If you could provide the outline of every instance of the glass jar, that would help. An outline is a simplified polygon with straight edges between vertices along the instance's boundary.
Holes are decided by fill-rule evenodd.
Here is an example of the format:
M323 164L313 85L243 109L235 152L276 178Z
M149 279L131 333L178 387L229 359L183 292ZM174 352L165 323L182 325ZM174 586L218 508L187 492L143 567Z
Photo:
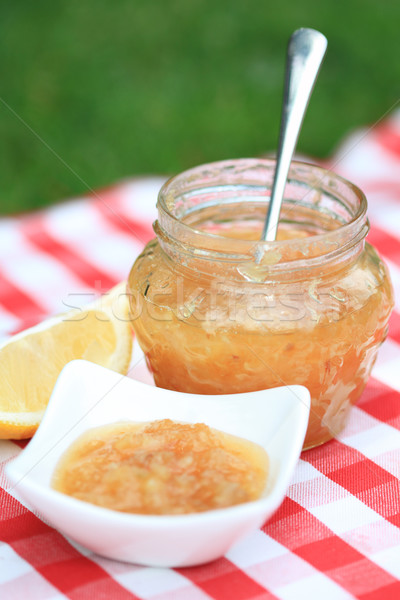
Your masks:
M288 176L277 241L259 242L267 208L275 166L274 160L239 159L199 166L170 179L161 189L158 201L158 218L153 227L157 237L148 244L133 266L128 281L132 324L158 387L199 394L226 394L264 389L283 385L300 384L308 388L313 400L304 448L310 448L337 436L343 428L351 406L358 400L365 386L380 345L387 335L388 321L393 304L392 290L387 268L371 245L364 241L369 227L366 215L367 203L363 193L349 182L330 172L310 164L294 162Z

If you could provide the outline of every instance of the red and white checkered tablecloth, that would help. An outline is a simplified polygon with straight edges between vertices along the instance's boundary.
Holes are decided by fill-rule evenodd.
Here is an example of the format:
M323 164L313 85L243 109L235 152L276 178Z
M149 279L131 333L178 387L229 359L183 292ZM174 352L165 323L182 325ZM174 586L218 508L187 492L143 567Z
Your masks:
M59 598L88 599L94 598L170 600L260 600L278 598L283 600L326 599L398 600L400 596L400 188L400 112L371 129L357 132L344 143L330 163L331 168L359 185L367 194L371 224L369 239L380 251L390 268L397 299L388 339L382 348L371 379L358 405L352 411L349 423L340 438L314 450L303 453L284 503L271 520L232 549L224 558L200 567L179 569L155 569L120 563L102 558L76 546L33 514L10 493L3 472L5 463L20 452L23 444L0 440L0 598L49 600ZM0 220L0 336L5 337L65 308L73 294L91 294L104 291L126 277L133 261L145 242L151 238L157 192L164 179L153 177L129 181L87 197L59 204L41 212Z

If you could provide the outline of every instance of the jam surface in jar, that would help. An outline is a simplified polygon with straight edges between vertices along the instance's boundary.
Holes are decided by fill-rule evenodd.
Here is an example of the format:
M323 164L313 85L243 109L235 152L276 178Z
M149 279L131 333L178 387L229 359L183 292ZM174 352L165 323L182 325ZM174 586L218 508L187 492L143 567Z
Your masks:
M364 241L368 228L365 197L351 184L319 168L298 163L292 166L276 242L263 244L259 242L265 215L265 181L273 176L274 161L253 161L249 159L219 163L196 168L167 183L159 201L159 219L154 226L157 238L148 244L133 266L128 283L132 323L157 386L179 391L202 394L225 394L252 391L293 384L304 385L311 393L311 411L304 449L316 446L340 434L352 407L358 400L367 382L380 345L387 335L388 320L393 306L393 293L387 268L372 246Z
M191 513L226 507L258 499L265 488L268 468L268 456L262 447L246 440L212 429L201 423L192 424L180 423L165 419L148 423L119 423L95 428L86 432L75 441L61 458L53 476L52 485L56 490L84 501L118 511L141 514L166 515Z

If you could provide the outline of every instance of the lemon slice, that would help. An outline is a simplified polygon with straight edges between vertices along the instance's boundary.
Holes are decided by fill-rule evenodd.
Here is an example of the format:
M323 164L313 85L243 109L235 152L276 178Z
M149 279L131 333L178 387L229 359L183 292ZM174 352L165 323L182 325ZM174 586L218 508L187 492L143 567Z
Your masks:
M45 410L58 375L64 366L73 359L85 359L126 375L130 363L132 348L132 332L128 316L128 301L125 292L126 283L122 282L98 300L82 309L77 309L48 319L36 326L17 334L0 347L0 439L19 439L32 437L38 426Z

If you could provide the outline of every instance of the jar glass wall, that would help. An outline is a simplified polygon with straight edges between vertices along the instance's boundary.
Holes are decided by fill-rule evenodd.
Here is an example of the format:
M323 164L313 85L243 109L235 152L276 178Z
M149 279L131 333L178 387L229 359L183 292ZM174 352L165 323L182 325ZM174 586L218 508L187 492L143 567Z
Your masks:
M312 404L305 448L314 446L340 434L351 407L360 396L369 376L379 346L385 338L393 302L391 285L386 267L375 251L364 239L368 231L365 196L355 186L330 172L306 163L292 163L286 188L277 242L260 242L260 238L270 193L275 165L271 160L240 159L199 166L170 179L161 190L158 203L158 219L154 226L156 238L148 244L133 266L128 283L132 323L157 385L165 388L200 394L224 394L258 390L282 385L301 384L310 389Z

